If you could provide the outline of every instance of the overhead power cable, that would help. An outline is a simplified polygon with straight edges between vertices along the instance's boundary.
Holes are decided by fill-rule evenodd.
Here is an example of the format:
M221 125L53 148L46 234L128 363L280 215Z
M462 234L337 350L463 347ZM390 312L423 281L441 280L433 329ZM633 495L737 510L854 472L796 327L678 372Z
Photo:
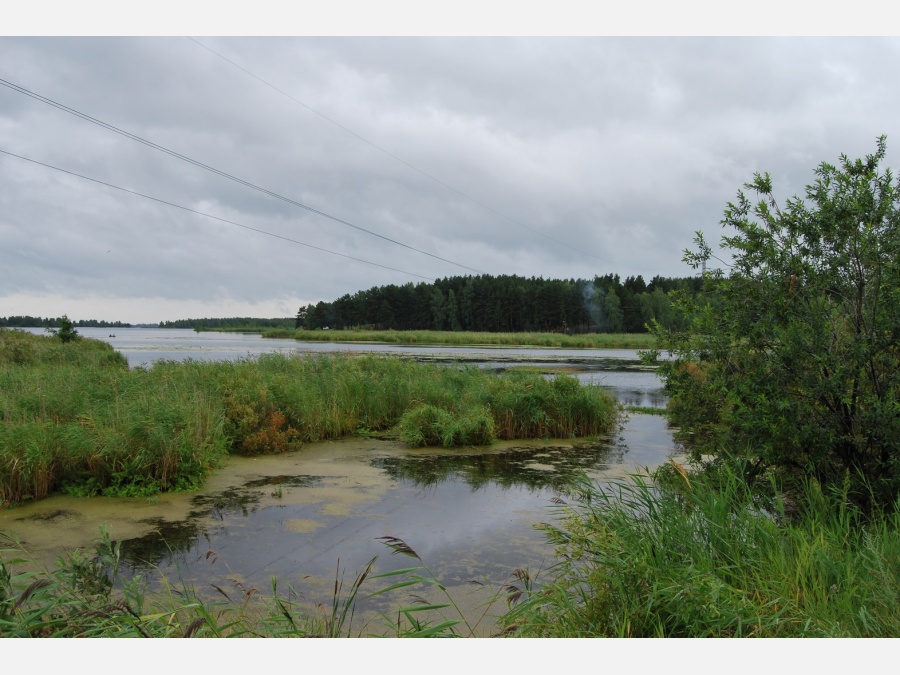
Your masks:
M438 184L513 224L584 255L608 263L612 262L601 257L587 253L582 249L546 234L519 221L501 212L408 162L336 121L255 74L190 36L185 36L191 41L263 84L302 106L311 112L374 148Z
M148 195L58 167L0 149L1 153L95 183L154 201L202 216L299 245L384 269L431 281L435 281L434 277L429 277L343 254L297 240L206 213L159 198Z
M80 118L189 163L295 206L389 242L430 257L479 274L487 274L482 271L416 248L372 231L299 202L210 166L95 118L10 82L0 78L0 84L25 95Z

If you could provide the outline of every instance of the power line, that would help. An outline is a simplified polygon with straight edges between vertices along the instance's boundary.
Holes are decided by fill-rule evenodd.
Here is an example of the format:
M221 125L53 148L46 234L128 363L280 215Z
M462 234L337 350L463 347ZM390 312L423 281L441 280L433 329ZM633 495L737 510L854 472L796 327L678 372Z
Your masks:
M583 255L608 263L613 262L597 256L587 253L582 249L555 238L525 224L464 193L458 189L408 162L380 146L369 140L272 84L190 36L185 36L191 41L265 85L302 106L311 112L395 160L466 199L482 207L513 224L575 251Z
M14 157L70 175L121 191L148 199L196 214L272 237L334 255L375 266L384 269L401 273L435 282L433 277L428 277L343 254L263 230L245 225L171 202L80 174L0 149L0 153Z
M5 80L0 79L0 84L18 92L87 121L102 127L172 156L290 204L397 245L427 256L479 274L487 274L482 271L416 248L349 222L259 186L198 161L126 131Z

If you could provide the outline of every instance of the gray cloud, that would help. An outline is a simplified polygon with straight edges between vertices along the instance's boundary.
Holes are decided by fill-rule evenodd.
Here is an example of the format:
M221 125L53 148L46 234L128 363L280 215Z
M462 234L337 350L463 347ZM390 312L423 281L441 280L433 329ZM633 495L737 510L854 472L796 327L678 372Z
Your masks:
M782 198L801 193L818 162L873 152L877 135L888 133L889 163L894 156L900 42L896 39L806 38L202 38L201 42L320 113L269 88L186 38L0 38L0 77L226 172L395 240L488 273L570 278L609 273L678 276L690 274L680 255L698 229L717 242L723 208L755 171L770 171ZM292 314L300 303L328 300L375 285L421 281L416 277L352 261L188 213L0 154L0 315L23 313L150 321L195 315ZM430 278L471 272L402 248L272 198L0 87L0 149L289 238ZM344 131L323 115L466 195L462 196Z

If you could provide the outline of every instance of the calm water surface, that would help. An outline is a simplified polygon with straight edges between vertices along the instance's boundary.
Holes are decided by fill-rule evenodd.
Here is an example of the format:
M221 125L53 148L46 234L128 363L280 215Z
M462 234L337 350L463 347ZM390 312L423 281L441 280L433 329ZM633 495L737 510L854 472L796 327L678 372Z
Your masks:
M308 601L328 600L336 574L343 569L350 579L375 555L377 571L409 566L415 562L392 555L377 538L391 535L405 540L454 593L470 596L473 580L499 586L516 567L527 566L533 574L553 563L552 552L534 523L555 521L559 513L552 500L562 496L571 472L583 470L600 483L646 466L656 466L679 451L663 417L633 414L608 438L587 441L559 440L498 443L486 448L408 450L393 440L359 439L312 444L287 455L253 458L234 457L197 493L164 494L151 499L79 498L59 496L0 512L0 528L16 532L30 552L47 565L66 549L89 545L105 521L113 538L122 542L126 569L153 582L161 571L169 580L186 579L201 593L219 588L270 590L273 575L283 589L289 584ZM175 329L77 329L84 335L108 340L127 357L132 366L148 365L157 359L237 359L269 352L356 350L403 353L415 359L450 353L453 360L474 361L486 367L507 368L520 357L531 365L570 366L581 381L601 384L626 405L660 407L666 404L657 375L641 366L632 350L571 350L489 349L375 346L269 340L250 334L199 333ZM474 605L485 595L483 590L472 595Z

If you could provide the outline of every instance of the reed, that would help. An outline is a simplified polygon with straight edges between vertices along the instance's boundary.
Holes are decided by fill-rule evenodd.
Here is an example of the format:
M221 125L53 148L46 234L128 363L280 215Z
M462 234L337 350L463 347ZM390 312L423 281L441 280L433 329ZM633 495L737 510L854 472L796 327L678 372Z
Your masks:
M667 417L668 414L666 408L659 408L643 406L625 406L625 410L630 413L634 413Z
M262 331L263 337L286 339L296 339L300 341L345 342L369 342L416 346L452 345L457 346L509 346L585 349L650 349L657 345L650 333L621 334L591 333L572 335L561 333L502 333L455 331L337 330L305 330L271 329Z
M165 490L196 487L209 470L225 456L227 449L220 413L208 393L184 381L159 378L156 373L139 369L130 371L124 363L68 360L55 364L20 365L0 364L0 406L3 422L0 435L0 503L42 498L57 488L77 494L143 495ZM91 341L80 340L65 347L74 350Z
M374 355L298 356L269 355L235 362L160 362L149 368L130 369L106 344L84 339L64 344L53 338L0 330L0 489L0 504L43 498L56 489L79 495L143 496L161 491L194 488L231 452L249 455L284 452L310 442L375 431L396 433L412 445L484 445L498 438L589 436L609 431L618 413L614 401L595 386L582 386L565 374L549 380L537 373L495 373L471 367L443 366Z
M867 520L840 494L824 495L814 482L791 499L800 507L792 515L778 492L749 485L738 471L727 467L711 473L689 473L675 463L653 478L643 475L602 488L585 481L578 486L562 527L546 527L558 561L551 583L530 593L504 617L510 633L521 636L562 637L802 637L897 637L900 628L900 501Z
M445 409L432 405L424 404L413 409L404 414L399 423L400 437L410 447L432 446L455 447L463 445L488 445L495 440L493 419L489 411L483 408L468 407L451 412Z

